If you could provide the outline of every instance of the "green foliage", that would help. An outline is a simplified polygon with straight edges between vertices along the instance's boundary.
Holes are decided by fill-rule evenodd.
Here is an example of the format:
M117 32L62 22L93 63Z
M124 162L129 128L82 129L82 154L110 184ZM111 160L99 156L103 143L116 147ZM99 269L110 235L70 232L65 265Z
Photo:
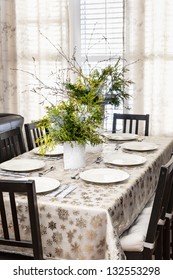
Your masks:
M93 106L89 106L82 104L75 99L71 98L66 101L61 101L58 105L47 107L47 113L41 121L40 121L39 125L42 129L48 127L49 131L49 134L45 135L40 139L40 143L44 146L50 147L59 142L74 141L78 142L80 144L84 144L89 143L93 144L98 144L102 142L102 139L100 135L97 130L98 130L101 124L102 116L101 107L97 105Z
M70 142L74 141L80 144L84 144L89 143L93 145L103 142L103 140L98 131L101 126L104 116L104 105L111 104L118 107L124 100L129 98L129 94L125 91L132 83L132 81L125 78L125 75L128 70L126 66L122 66L122 62L120 57L113 65L109 64L104 68L90 68L88 76L84 74L81 67L76 66L73 60L69 60L63 53L63 57L68 61L69 65L68 71L76 76L75 82L73 82L69 79L59 83L57 92L66 93L65 99L57 104L56 105L52 104L46 108L47 113L38 125L42 128L48 128L49 132L50 133L37 140L41 143L41 149L44 154L44 147L51 147L57 143L69 141Z
M83 104L89 105L94 103L102 105L109 104L115 105L116 107L120 105L120 103L129 98L130 96L126 91L129 86L133 83L131 80L125 78L125 75L128 70L126 66L122 66L121 58L119 58L116 63L112 65L110 64L102 69L91 69L89 75L85 75L80 71L78 72L78 76L75 83L69 82L64 83L65 88L66 88L69 96L76 99Z
M102 69L91 69L89 74L85 75L80 68L73 67L74 72L78 74L76 80L73 84L70 79L63 82L63 88L65 88L67 93L66 100L60 101L57 105L52 105L46 108L47 113L38 125L43 129L49 129L49 133L38 140L40 142L42 151L44 154L44 147L51 147L57 143L62 142L71 141L69 142L75 141L80 144L84 144L89 143L93 145L104 141L98 131L101 126L104 116L104 105L109 103L117 106L126 99L129 98L129 94L125 90L132 82L124 77L128 69L120 66L120 58L113 66L109 65Z

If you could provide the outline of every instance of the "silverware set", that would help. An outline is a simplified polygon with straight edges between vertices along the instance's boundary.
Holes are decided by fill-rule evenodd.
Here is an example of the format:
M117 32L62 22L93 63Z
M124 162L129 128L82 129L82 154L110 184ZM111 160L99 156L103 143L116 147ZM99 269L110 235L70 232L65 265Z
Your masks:
M41 176L45 175L50 172L54 170L55 170L56 167L55 166L51 166L51 167L38 173L39 176Z

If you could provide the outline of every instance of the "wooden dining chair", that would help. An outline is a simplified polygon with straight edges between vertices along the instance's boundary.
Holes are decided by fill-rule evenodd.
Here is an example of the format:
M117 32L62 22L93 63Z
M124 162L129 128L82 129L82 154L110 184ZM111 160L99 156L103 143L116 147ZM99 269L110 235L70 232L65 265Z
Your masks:
M17 128L3 132L0 133L0 163L1 163L17 156L25 152L26 152L26 148L24 142L22 131L20 127L17 127Z
M163 257L166 261L167 260L173 259L173 184L172 186L169 197L168 201L168 205L165 217L165 223L163 233Z
M46 133L48 133L48 130L43 130L39 127L38 126L39 121L35 122L33 122L24 124L25 131L27 143L28 149L29 151L36 147L39 147L39 141L36 141L40 138Z
M144 131L143 135L146 136L150 135L149 134L149 114L144 114L146 115L140 114L120 114L114 113L113 116L113 120L112 133L116 133L118 130L118 123L122 128L122 132L125 133L130 133L139 134L141 130ZM119 120L123 121L120 123L117 121Z
M127 258L131 260L136 260L140 259L146 260L154 258L157 259L164 259L163 247L164 245L163 238L164 240L164 233L165 219L168 207L168 203L172 187L173 177L173 155L166 165L161 166L159 178L152 206L145 207L132 226L128 230L124 232L120 238L121 244Z
M32 180L24 181L4 180L0 180L0 259L9 259L13 260L18 259L43 259L42 245L41 240L39 217L35 187L35 182ZM19 215L20 212L18 208L17 195L21 195L21 194L26 196L27 201L27 205L26 218L28 217L31 234L31 240L23 240L21 231L22 227ZM33 255L21 255L16 252L15 254L15 247L31 248L33 252ZM11 213L7 210L6 204L7 202L7 198L10 205Z

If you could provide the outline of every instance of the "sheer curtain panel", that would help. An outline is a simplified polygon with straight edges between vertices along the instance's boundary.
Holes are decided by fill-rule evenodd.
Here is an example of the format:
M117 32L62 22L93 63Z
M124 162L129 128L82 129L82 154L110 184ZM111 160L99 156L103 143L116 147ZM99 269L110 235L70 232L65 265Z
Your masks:
M173 36L172 30L173 8L173 0L126 0L125 3L126 34L125 47L125 54L129 62L135 62L130 67L130 77L135 83L133 87L133 113L150 113L150 134L155 135L173 135L173 127L172 123L173 117L173 111L172 107L173 99L173 80L172 76L173 70Z
M42 104L43 99L41 95L35 94L32 89L33 87L40 86L39 79L46 85L55 85L57 70L65 67L65 63L53 45L60 47L68 54L69 52L69 23L68 0L8 0L0 0L1 29L0 48L0 108L1 112L11 112L18 113L24 116L26 122L36 120L44 114L44 107L46 103ZM49 95L49 89L44 94ZM37 79L32 75L36 75Z

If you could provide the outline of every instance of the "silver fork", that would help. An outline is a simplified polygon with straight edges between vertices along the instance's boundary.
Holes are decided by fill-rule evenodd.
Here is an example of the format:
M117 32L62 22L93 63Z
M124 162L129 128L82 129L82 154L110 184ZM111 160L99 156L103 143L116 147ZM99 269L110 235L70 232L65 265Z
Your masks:
M71 179L78 179L79 177L79 172L75 173L71 176Z
M40 177L41 176L44 175L54 170L55 170L55 166L51 166L51 167L45 170L43 170L43 171L38 173Z
M104 159L103 158L99 156L99 158L98 156L94 162L95 163L100 164L98 163L102 163L100 162Z
M120 147L122 147L118 144L116 144L115 149L115 150L119 150Z

